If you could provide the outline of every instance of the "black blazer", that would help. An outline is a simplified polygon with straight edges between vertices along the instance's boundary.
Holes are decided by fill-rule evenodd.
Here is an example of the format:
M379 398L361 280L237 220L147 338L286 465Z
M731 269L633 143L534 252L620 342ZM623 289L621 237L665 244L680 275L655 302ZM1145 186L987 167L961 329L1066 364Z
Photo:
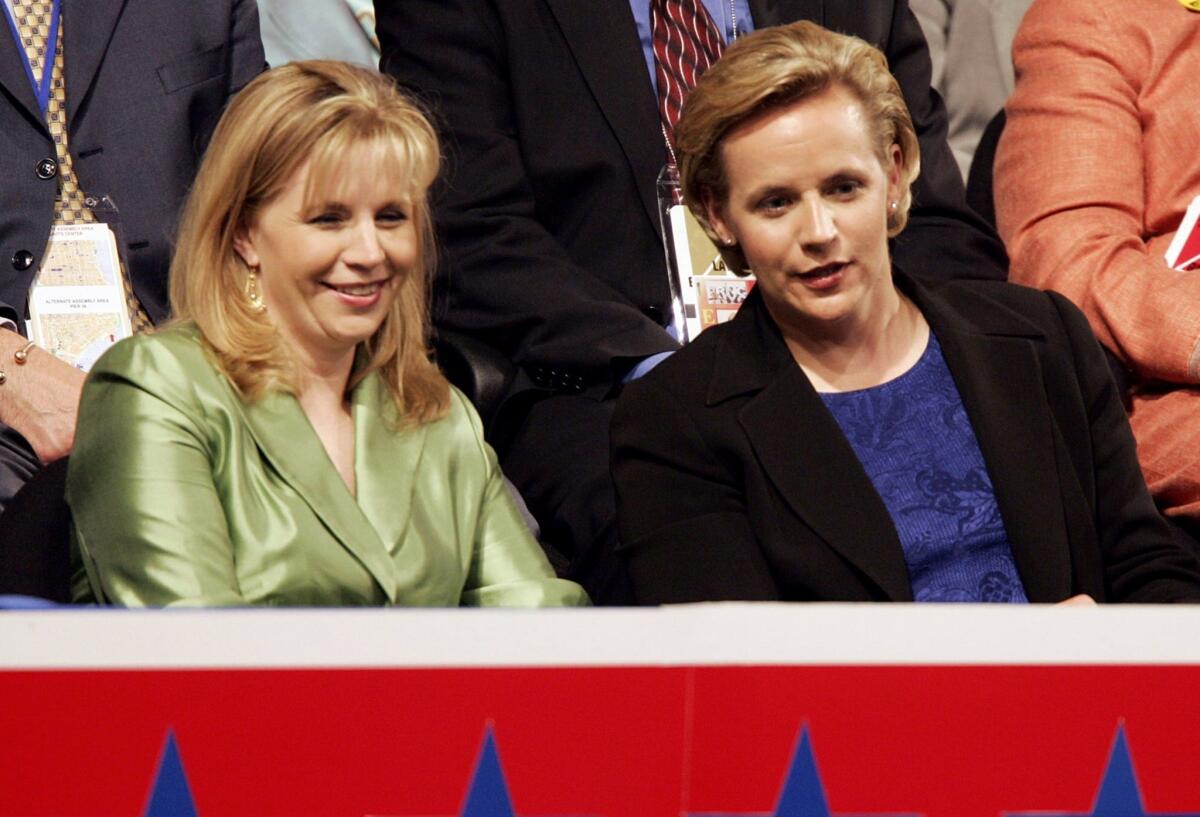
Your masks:
M542 368L555 374L516 381L514 389L542 388L604 396L633 360L677 347L662 327L669 315L669 290L654 187L666 157L656 104L628 0L376 0L377 24L383 53L381 67L426 100L440 120L448 163L434 201L442 253L435 322L483 340L530 373ZM940 101L930 89L930 60L919 26L904 2L863 0L750 0L756 28L806 19L863 37L882 48L904 91L921 139L922 167L910 224L894 251L900 263L957 277L1003 277L1006 262L999 240L964 204L961 179L945 140L946 116Z
M756 291L730 323L710 330L622 394L613 424L613 463L622 543L639 601L649 603L731 599L821 600L825 601L912 600L912 592L899 539L886 508L837 423L790 354ZM1101 350L1081 313L1062 296L997 282L916 283L898 274L897 281L922 311L937 336L980 445L1021 578L1031 602L1055 602L1083 592L1100 601L1200 601L1200 565L1171 538L1144 485L1128 423Z
M63 0L63 39L69 137L75 172L85 193L110 195L119 209L134 291L152 319L160 322L167 314L167 275L176 216L192 182L201 154L228 98L265 67L255 0ZM43 257L52 221L58 178L42 179L34 172L40 161L56 154L9 27L0 23L0 208L0 316L23 320L28 289Z

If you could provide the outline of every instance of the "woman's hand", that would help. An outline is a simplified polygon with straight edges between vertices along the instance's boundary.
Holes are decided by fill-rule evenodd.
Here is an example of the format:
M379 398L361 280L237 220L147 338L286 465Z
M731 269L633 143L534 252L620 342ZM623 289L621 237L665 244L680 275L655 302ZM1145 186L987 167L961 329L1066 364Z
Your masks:
M7 378L0 388L0 420L13 427L26 438L42 462L49 463L69 454L73 444L79 399L86 374L37 347L30 347L26 364L18 366L13 354L26 345L27 340L11 330L0 330L0 368Z
M1097 606L1097 602L1090 596L1086 594L1080 594L1058 603L1056 606Z

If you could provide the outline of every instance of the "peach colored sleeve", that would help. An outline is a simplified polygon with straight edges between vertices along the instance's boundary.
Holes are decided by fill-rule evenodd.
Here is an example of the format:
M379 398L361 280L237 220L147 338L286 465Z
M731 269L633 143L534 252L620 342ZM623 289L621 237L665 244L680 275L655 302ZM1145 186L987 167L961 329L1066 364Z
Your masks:
M1186 383L1200 382L1200 275L1170 271L1162 257L1171 236L1145 236L1146 183L1138 89L1150 70L1153 32L1138 31L1127 3L1110 4L1104 0L1038 0L1029 11L1013 44L1017 86L1007 106L1007 124L997 152L994 183L998 228L1011 256L1010 278L1016 282L1059 291L1082 307L1099 339L1142 377ZM1181 144L1187 161L1196 161L1191 148Z

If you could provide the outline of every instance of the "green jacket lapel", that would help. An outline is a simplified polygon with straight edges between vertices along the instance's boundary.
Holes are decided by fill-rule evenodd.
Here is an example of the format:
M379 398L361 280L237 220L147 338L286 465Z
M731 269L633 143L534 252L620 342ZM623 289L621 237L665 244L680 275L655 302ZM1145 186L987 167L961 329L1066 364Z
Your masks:
M389 421L395 416L395 410L381 378L373 376L366 379L354 392L352 409L355 425L357 504L391 554L400 546L409 524L427 434L424 426L411 427L397 433Z
M395 568L380 537L345 485L296 399L290 394L273 392L253 404L243 404L246 419L262 454L284 481L293 487L337 540L361 562L383 589L391 602L396 600Z

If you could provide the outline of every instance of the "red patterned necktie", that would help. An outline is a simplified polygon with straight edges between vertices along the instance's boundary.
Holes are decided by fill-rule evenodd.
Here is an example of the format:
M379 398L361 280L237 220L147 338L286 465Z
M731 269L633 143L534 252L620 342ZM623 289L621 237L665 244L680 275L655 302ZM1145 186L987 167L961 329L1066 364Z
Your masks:
M673 150L675 126L680 116L685 96L695 85L702 73L717 61L724 48L724 41L714 21L700 0L650 0L652 39L656 65L659 108L664 133L669 149Z

